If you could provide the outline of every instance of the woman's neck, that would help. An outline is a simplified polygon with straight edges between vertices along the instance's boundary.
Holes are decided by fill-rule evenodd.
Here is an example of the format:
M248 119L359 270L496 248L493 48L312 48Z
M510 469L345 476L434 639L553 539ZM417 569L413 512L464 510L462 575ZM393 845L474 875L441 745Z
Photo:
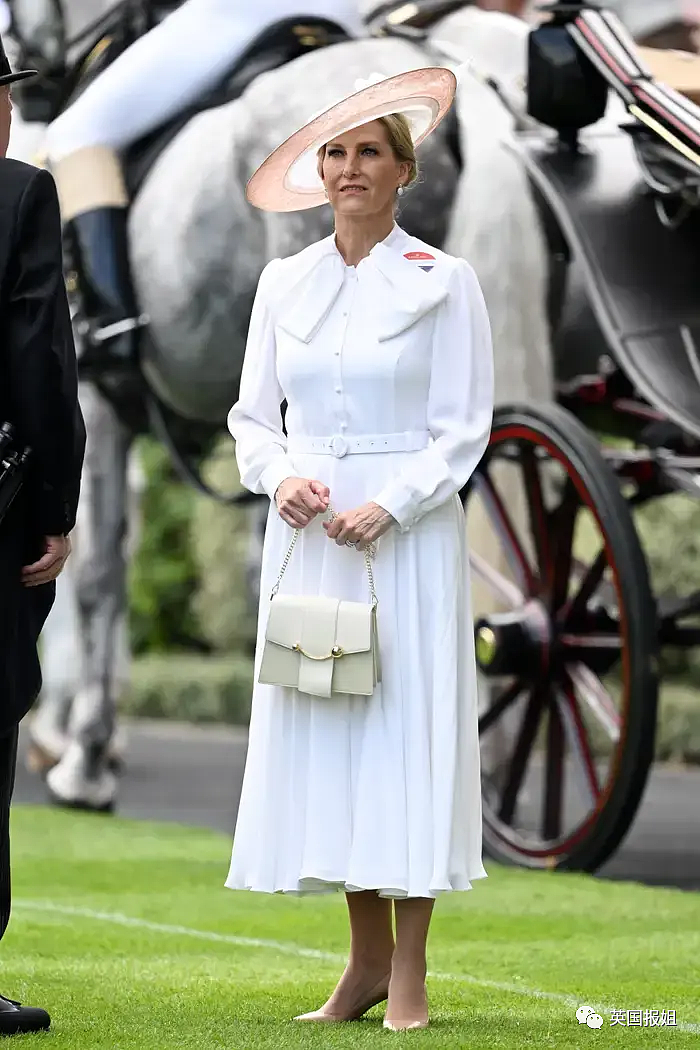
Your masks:
M388 237L394 227L394 217L392 212L384 215L362 218L343 216L336 216L335 229L335 239L338 250L348 266L356 266L362 259L366 257L374 246Z

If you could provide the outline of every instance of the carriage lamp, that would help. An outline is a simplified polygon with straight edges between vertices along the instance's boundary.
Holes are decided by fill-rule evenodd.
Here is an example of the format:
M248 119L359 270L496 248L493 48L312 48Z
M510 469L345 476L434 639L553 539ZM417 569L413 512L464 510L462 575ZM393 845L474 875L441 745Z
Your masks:
M493 661L496 655L497 649L497 641L496 636L492 628L483 623L475 629L475 651L478 664L483 668L488 667Z
M519 675L531 678L547 673L552 652L552 629L549 616L541 602L533 598L517 609L481 617L474 623L475 655L478 667L487 676Z
M558 2L541 9L551 18L531 32L528 41L527 113L535 120L558 131L561 141L575 149L579 130L597 122L604 116L608 97L608 86L603 76L576 44L567 27L582 11L591 6L584 3L564 3Z

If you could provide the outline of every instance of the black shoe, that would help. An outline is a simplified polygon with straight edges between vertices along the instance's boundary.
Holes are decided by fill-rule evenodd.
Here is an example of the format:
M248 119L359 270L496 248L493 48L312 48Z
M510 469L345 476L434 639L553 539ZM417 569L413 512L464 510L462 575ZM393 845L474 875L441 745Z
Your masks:
M138 309L131 276L128 237L128 209L103 207L76 216L67 224L66 235L70 264L76 273L83 313L90 323L90 331L81 360L81 370L89 367L119 370L132 368L136 365L140 332L145 322Z
M19 1034L32 1033L49 1029L51 1022L49 1014L44 1009L26 1006L0 995L0 1036L9 1036Z

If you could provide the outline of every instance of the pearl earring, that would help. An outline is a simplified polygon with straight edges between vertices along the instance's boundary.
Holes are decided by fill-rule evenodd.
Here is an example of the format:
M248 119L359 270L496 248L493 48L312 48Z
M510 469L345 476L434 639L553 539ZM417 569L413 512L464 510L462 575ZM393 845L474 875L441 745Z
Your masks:
M405 193L405 189L403 185L399 185L397 191L397 195L401 196Z

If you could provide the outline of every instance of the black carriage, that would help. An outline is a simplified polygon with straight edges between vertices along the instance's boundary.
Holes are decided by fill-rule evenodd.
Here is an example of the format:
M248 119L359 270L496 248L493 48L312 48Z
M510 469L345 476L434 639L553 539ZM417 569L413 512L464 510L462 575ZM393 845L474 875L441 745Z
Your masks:
M696 646L700 635L691 618L700 610L700 593L654 600L632 509L676 491L697 494L700 463L700 109L684 96L654 79L616 17L582 5L561 4L530 38L528 100L530 114L550 129L521 133L515 147L527 171L542 214L550 258L550 310L558 406L502 406L496 415L489 449L465 501L482 499L500 538L506 572L475 559L474 569L499 599L475 625L478 663L490 683L488 706L481 717L482 741L505 719L510 721L509 747L484 778L485 835L492 853L529 866L595 870L613 853L632 823L654 757L660 646ZM610 89L625 103L625 119L580 133L601 118ZM508 511L515 497L511 485L520 486L525 537Z
M697 645L700 631L691 619L700 611L700 593L655 601L632 510L673 492L699 493L700 455L700 108L684 94L657 80L617 18L596 5L562 2L543 8L544 22L529 35L527 116L511 145L526 169L545 232L549 264L549 318L554 354L556 405L498 405L488 451L463 496L472 542L476 661L483 679L480 712L484 830L486 849L498 859L530 867L594 871L614 852L634 819L654 756L660 647ZM602 120L611 97L623 103L622 120ZM399 5L393 5L394 21L384 19L381 32L402 31ZM686 56L684 76L691 84L700 61Z

